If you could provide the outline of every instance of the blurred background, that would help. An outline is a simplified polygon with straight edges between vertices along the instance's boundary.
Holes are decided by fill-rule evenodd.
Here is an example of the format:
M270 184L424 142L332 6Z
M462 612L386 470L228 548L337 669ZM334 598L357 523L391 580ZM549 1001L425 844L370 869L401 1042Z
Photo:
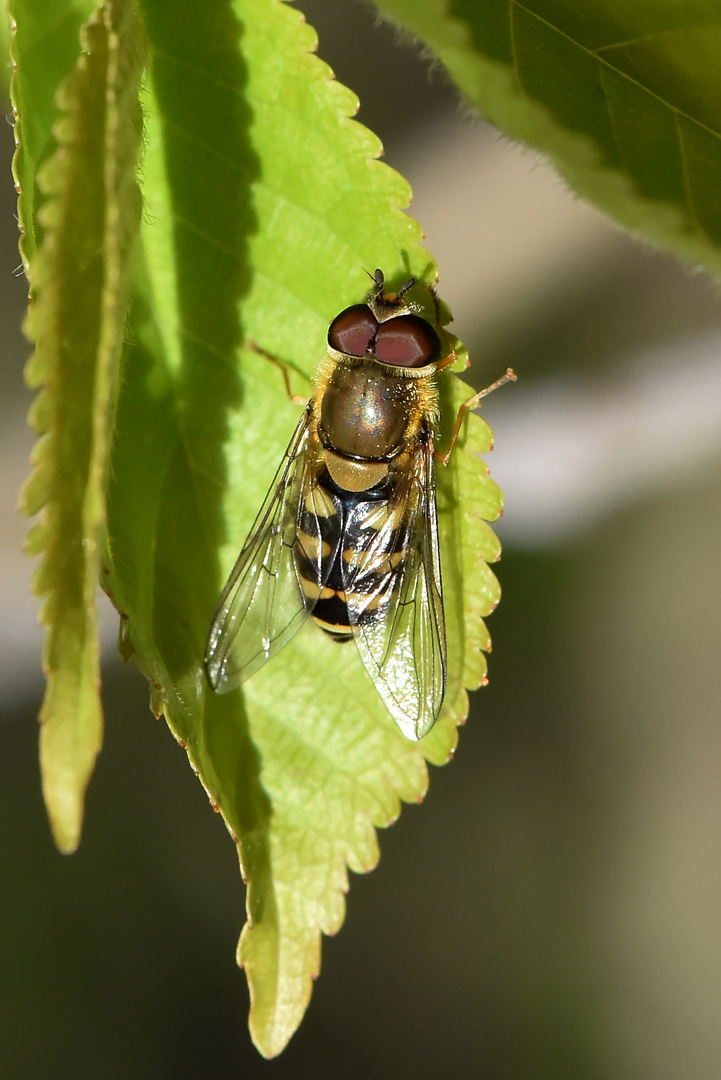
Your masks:
M346 924L336 939L324 941L322 969L305 1022L280 1060L264 1063L248 1041L246 980L233 961L244 908L234 848L177 745L148 709L145 680L114 657L115 622L108 616L105 674L106 743L90 787L82 849L69 859L55 853L44 818L36 759L41 637L29 588L32 564L19 553L26 526L14 511L32 440L23 420L31 397L22 385L24 282L18 275L9 125L1 141L5 177L0 194L0 302L4 355L0 370L0 810L0 1075L4 1080L300 1077L479 1078L483 1080L713 1080L721 1075L721 664L721 302L707 277L635 242L573 196L545 165L470 115L446 80L361 4L306 0L301 6L320 33L320 54L363 101L360 117L384 139L387 160L414 184L414 208L441 269L441 291L474 358L470 379L485 386L512 364L520 380L483 403L497 440L488 464L506 494L501 606L489 622L494 642L489 686L471 698L471 714L453 764L432 772L429 796L381 836L382 863L370 876L352 878Z

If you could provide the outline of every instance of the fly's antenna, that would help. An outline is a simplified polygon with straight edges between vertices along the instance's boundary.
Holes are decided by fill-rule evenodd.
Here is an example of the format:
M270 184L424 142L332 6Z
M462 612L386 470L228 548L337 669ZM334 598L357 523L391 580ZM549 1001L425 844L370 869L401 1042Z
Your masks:
M382 269L376 269L372 278L375 284L376 290L376 298L378 303L389 305L395 305L399 303L407 292L412 288L415 283L415 278L409 278L401 287L397 293L393 294L387 294L385 290L385 278Z
M397 293L395 298L396 302L400 301L405 294L407 292L412 288L415 283L415 278L411 277L406 281Z

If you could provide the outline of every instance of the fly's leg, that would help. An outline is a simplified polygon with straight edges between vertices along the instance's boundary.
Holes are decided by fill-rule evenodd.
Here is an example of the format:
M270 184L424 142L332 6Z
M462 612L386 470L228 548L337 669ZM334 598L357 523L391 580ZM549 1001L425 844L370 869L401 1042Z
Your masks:
M436 364L435 369L436 373L451 365L455 364L458 359L458 356L452 347L451 351L447 357Z
M270 362L280 370L287 395L292 404L303 405L307 404L308 398L300 395L293 394L291 389L288 371L289 364L258 346L254 341L250 340L245 343L245 347L262 357Z
M445 455L434 450L434 455L444 466L448 464L458 436L466 412L477 407L481 399L508 382L515 381L517 377L512 369L508 368L505 374L488 387L478 392L460 406L456 419L449 447Z

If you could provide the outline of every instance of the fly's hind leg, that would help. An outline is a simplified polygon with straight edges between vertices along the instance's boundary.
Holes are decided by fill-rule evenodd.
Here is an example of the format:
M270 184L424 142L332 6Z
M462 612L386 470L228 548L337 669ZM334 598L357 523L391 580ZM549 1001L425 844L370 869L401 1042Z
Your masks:
M287 395L289 399L293 404L302 405L306 405L308 400L307 396L293 394L291 387L288 369L291 367L299 374L303 374L286 361L282 360L258 346L256 342L250 340L245 342L245 347L251 351L257 354L270 362L280 370ZM304 374L303 378L308 378Z
M477 407L481 399L508 382L515 381L517 377L512 369L508 368L505 374L491 385L475 394L460 406L456 419L449 447L444 455L434 450L434 455L444 466L448 464L462 425L463 419L468 411Z

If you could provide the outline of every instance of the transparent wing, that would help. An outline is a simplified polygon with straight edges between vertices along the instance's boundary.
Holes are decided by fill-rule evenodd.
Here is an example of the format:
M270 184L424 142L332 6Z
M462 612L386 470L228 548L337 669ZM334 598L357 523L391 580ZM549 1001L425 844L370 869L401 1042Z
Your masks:
M408 474L399 476L388 502L361 502L351 511L344 532L343 570L346 602L362 660L386 705L406 737L417 741L431 729L441 710L445 690L447 659L438 538L432 445L429 439L420 447Z
M293 637L309 614L322 588L335 555L322 536L322 515L315 510L320 497L326 501L321 508L328 517L327 494L315 494L313 454L307 454L309 415L306 411L299 422L268 494L223 591L211 625L206 645L205 664L210 683L218 693L228 692L252 675Z

